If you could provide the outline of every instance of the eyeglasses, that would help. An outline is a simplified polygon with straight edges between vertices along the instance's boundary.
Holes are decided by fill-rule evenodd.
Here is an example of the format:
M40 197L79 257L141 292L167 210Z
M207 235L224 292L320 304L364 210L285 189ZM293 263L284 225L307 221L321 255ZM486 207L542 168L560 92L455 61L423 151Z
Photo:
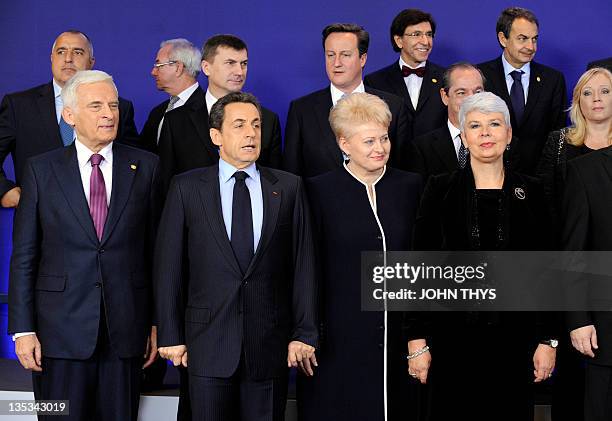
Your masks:
M423 36L425 36L429 39L433 39L434 35L435 34L431 31L425 32L417 31L414 32L402 34L407 37L415 39L419 39Z
M152 68L159 69L164 66L169 65L175 64L178 62L176 61L166 61L168 62L158 63L154 63Z

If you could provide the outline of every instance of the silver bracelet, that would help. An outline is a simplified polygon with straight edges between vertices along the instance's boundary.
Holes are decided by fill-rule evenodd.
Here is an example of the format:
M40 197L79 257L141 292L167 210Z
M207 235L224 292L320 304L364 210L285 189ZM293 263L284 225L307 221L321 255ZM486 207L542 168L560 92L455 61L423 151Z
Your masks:
M430 347L426 345L421 349L411 354L408 354L407 356L407 360L410 360L415 358L429 351Z

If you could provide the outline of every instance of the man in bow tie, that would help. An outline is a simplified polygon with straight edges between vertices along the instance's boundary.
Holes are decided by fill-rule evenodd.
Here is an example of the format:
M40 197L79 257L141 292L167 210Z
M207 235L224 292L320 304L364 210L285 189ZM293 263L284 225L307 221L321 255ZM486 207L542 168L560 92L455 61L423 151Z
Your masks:
M400 12L394 19L390 27L391 43L394 51L400 53L399 61L394 62L390 65L366 76L364 80L366 85L384 91L392 93L403 98L407 106L410 123L410 140L443 126L446 120L446 108L440 98L439 91L442 87L444 68L427 60L432 50L434 37L436 32L436 24L430 14L416 9L407 9Z
M389 129L389 136L392 143L390 165L401 168L406 166L396 158L402 155L402 151L406 146L409 139L407 113L405 106L399 97L364 85L362 78L363 69L366 63L369 43L369 34L360 26L354 24L339 23L329 25L322 31L322 38L327 76L330 81L330 86L314 92L291 102L286 125L283 165L284 169L293 173L307 177L318 175L339 167L347 157L342 155L328 121L330 110L342 96L357 92L365 92L376 95L385 100L391 111L392 119Z

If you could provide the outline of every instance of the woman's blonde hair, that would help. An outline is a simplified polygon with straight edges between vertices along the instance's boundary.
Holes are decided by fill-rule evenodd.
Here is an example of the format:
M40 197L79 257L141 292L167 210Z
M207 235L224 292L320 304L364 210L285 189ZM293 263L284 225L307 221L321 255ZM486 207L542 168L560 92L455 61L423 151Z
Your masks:
M353 93L339 100L329 113L329 122L337 140L341 137L351 137L354 133L355 127L366 123L376 122L387 129L391 121L392 115L386 102L377 96L366 93Z
M612 88L612 73L607 69L599 67L595 67L582 74L577 83L573 91L572 100L572 104L569 110L570 118L572 125L567 134L568 143L577 146L583 146L585 139L587 122L580 107L580 98L583 90L587 83L597 74L602 74L608 78ZM608 139L612 141L612 124L610 124L610 129Z

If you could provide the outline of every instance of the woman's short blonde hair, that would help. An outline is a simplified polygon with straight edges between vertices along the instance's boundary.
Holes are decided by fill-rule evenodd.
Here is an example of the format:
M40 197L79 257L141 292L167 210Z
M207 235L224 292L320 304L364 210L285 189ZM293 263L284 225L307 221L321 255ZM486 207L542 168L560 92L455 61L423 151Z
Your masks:
M612 73L607 69L599 67L595 67L583 73L579 79L573 91L572 100L572 104L569 110L570 118L572 125L567 134L568 143L569 143L575 146L583 146L585 139L587 122L580 107L580 99L582 91L591 78L598 74L602 74L607 77L612 85ZM612 125L611 123L608 139L612 141Z
M386 128L388 128L392 119L392 115L386 102L377 96L366 93L353 93L339 100L330 112L329 118L329 122L334 133L337 139L350 137L355 134L355 127L368 123L377 123Z

